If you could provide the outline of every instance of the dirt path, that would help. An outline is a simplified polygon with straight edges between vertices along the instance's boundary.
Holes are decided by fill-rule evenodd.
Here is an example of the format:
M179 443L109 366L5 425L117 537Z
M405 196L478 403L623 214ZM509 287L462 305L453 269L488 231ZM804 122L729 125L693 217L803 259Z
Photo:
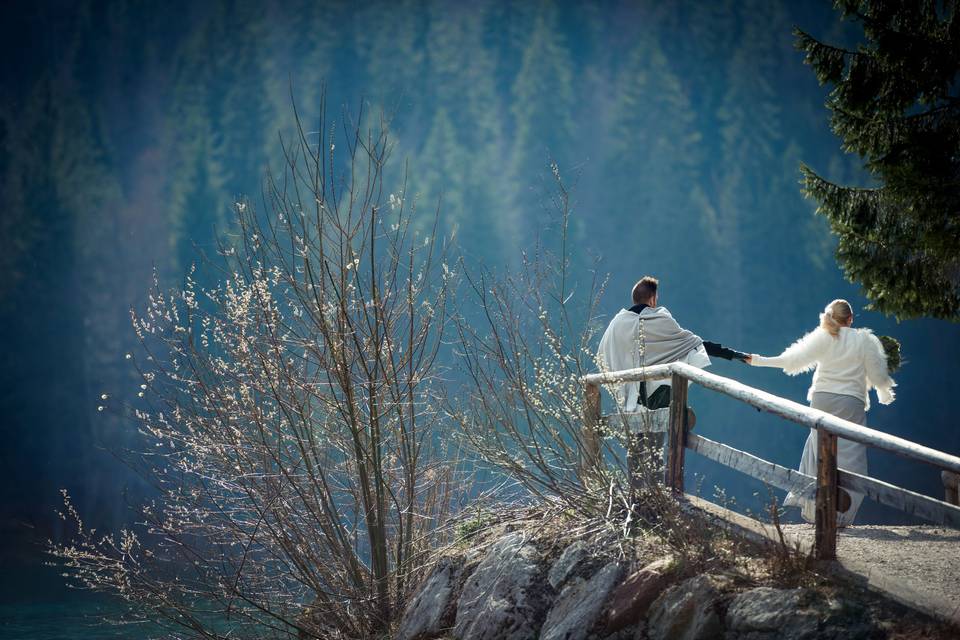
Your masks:
M910 607L960 626L960 531L936 526L907 526L855 525L839 532L836 569L845 575ZM751 540L780 542L775 527L729 510L697 497L687 495L685 502L718 526L734 530ZM787 543L809 554L814 540L814 526L809 524L782 526Z
M862 578L872 587L880 589L908 605L923 609L940 617L960 623L960 531L932 526L903 526L861 525L841 530L838 540L838 562L844 569ZM814 525L784 525L784 532L807 548L813 543Z

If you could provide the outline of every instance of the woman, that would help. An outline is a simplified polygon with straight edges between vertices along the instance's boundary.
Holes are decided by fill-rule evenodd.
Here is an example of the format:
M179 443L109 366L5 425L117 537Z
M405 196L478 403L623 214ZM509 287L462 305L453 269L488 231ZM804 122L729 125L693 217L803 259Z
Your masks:
M838 299L828 304L820 317L820 325L774 358L753 354L747 362L753 365L782 368L790 376L816 368L808 395L811 406L860 425L866 425L865 413L869 408L869 389L875 387L880 404L891 404L895 398L892 389L895 385L888 372L886 354L880 341L869 329L852 329L853 313L848 301ZM838 437L838 467L863 475L867 473L866 446ZM846 526L852 523L863 498L863 494L841 490L838 508L838 526ZM803 450L799 471L810 476L817 476L817 432L812 428ZM801 506L804 520L814 522L816 505L791 493L785 499L784 506Z

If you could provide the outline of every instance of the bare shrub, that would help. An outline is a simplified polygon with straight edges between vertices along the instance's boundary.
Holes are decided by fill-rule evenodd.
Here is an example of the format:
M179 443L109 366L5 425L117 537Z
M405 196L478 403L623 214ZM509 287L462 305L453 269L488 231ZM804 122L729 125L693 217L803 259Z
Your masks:
M777 542L769 548L764 556L768 571L773 578L779 582L791 584L807 584L816 578L815 570L817 565L812 544L806 552L802 549L799 539L792 544L788 543L781 524L781 509L771 487L767 485L768 499L767 510L772 524L777 534Z
M595 369L592 343L597 326L592 322L603 285L595 279L585 285L573 281L569 248L570 196L553 164L555 194L552 201L557 223L558 249L552 250L542 240L522 255L520 265L512 272L499 272L481 266L471 271L464 268L467 294L460 304L462 312L454 319L459 338L457 345L465 388L448 407L451 418L460 422L459 432L468 448L483 462L514 479L527 494L543 499L558 498L583 515L605 511L610 490L619 497L624 483L611 472L617 465L584 464L583 402L581 376Z
M385 635L423 571L429 550L448 541L449 530L441 526L458 498L457 451L438 433L445 418L437 358L446 326L453 275L446 263L446 247L435 236L437 213L417 229L413 208L402 190L391 193L383 182L390 146L384 121L366 129L344 117L339 125L322 118L314 135L299 126L295 141L284 141L285 171L265 181L262 213L247 200L235 204L238 237L221 247L220 257L200 263L215 285L200 287L192 270L181 289L165 293L155 285L144 313L130 313L143 350L133 360L142 378L143 405L130 408L146 444L133 461L158 490L158 500L142 509L142 526L105 537L85 527L69 501L66 515L79 529L74 543L51 548L79 585L124 597L138 616L164 622L179 637L225 638L338 637L364 638Z
M554 163L552 210L556 224L554 244L539 240L515 270L500 274L491 269L463 270L470 296L463 300L455 320L466 388L449 406L451 418L462 423L459 432L467 448L484 463L511 478L523 489L522 495L533 496L543 504L560 504L592 531L598 527L615 532L624 555L630 555L630 539L655 536L687 567L711 566L728 555L727 544L680 504L663 482L663 434L636 434L627 428L627 416L619 410L596 427L596 437L585 428L586 403L582 376L604 369L595 352L598 333L604 328L596 313L605 282L591 273L586 284L573 277L570 231L572 210L571 195ZM642 430L651 430L650 414L642 414ZM619 392L614 384L607 387L615 399Z
M513 479L529 495L550 503L558 501L586 522L598 518L627 536L641 520L647 525L661 526L666 510L675 509L675 502L662 484L662 455L655 438L628 438L625 418L618 421L616 414L592 433L583 427L587 408L581 377L601 369L595 353L597 334L604 328L598 318L598 306L606 281L597 278L594 271L574 277L571 232L572 198L556 164L552 164L551 212L555 227L549 230L552 242L543 237L523 256L518 268L502 274L487 268L464 269L468 293L455 320L459 338L457 342L466 388L451 405L450 416L461 423L459 432L467 448L483 462ZM634 476L628 477L628 455Z

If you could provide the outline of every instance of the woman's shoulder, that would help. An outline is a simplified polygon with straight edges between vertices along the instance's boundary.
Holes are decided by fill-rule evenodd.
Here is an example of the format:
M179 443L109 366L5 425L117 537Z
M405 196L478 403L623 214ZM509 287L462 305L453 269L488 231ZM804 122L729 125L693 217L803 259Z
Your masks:
M832 336L825 330L819 327L816 327L802 336L793 343L789 349L807 352L813 351L820 352L828 348L833 341Z
M857 328L845 328L841 329L841 336L845 337L847 344L850 344L853 348L869 350L873 348L883 351L882 344L871 329L863 327Z
M817 326L803 336L802 340L807 341L821 343L827 343L831 341L833 337L827 330L819 326Z
M872 329L864 327L858 327L856 328L848 327L841 328L841 333L845 333L864 343L871 342L878 339L876 338Z

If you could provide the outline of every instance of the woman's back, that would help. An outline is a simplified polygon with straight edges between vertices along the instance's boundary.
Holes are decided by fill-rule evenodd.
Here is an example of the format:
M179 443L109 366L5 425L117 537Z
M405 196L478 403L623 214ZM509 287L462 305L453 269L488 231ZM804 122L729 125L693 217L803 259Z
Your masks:
M842 327L835 338L822 329L815 330L825 335L825 347L818 360L818 365L814 374L811 392L824 391L854 396L867 401L867 383L866 348L871 338L870 330Z
M860 425L866 425L866 411L869 407L869 388L875 387L881 404L888 404L894 400L892 388L896 385L889 375L886 354L880 341L867 329L851 329L853 319L852 308L847 301L838 299L828 304L820 318L820 326L799 339L778 356L768 357L753 354L749 361L751 365L783 368L786 373L793 375L816 368L808 395L812 407ZM864 475L867 471L866 447L860 443L840 438L837 442L837 463L840 468ZM816 476L819 441L818 431L812 428L805 444L799 469L802 474ZM838 508L838 526L846 526L853 522L864 494L841 488L839 496L847 498L847 506ZM814 502L790 492L784 500L784 506L801 506L803 518L811 523L815 520L816 510Z
M852 396L860 399L869 408L868 388L876 386L881 403L887 404L893 400L892 388L894 384L887 371L886 358L882 345L869 329L855 329L843 326L835 336L821 326L815 329L786 349L781 355L773 357L752 356L751 363L756 366L779 367L792 376L816 367L808 397L809 401L815 392L825 392Z

